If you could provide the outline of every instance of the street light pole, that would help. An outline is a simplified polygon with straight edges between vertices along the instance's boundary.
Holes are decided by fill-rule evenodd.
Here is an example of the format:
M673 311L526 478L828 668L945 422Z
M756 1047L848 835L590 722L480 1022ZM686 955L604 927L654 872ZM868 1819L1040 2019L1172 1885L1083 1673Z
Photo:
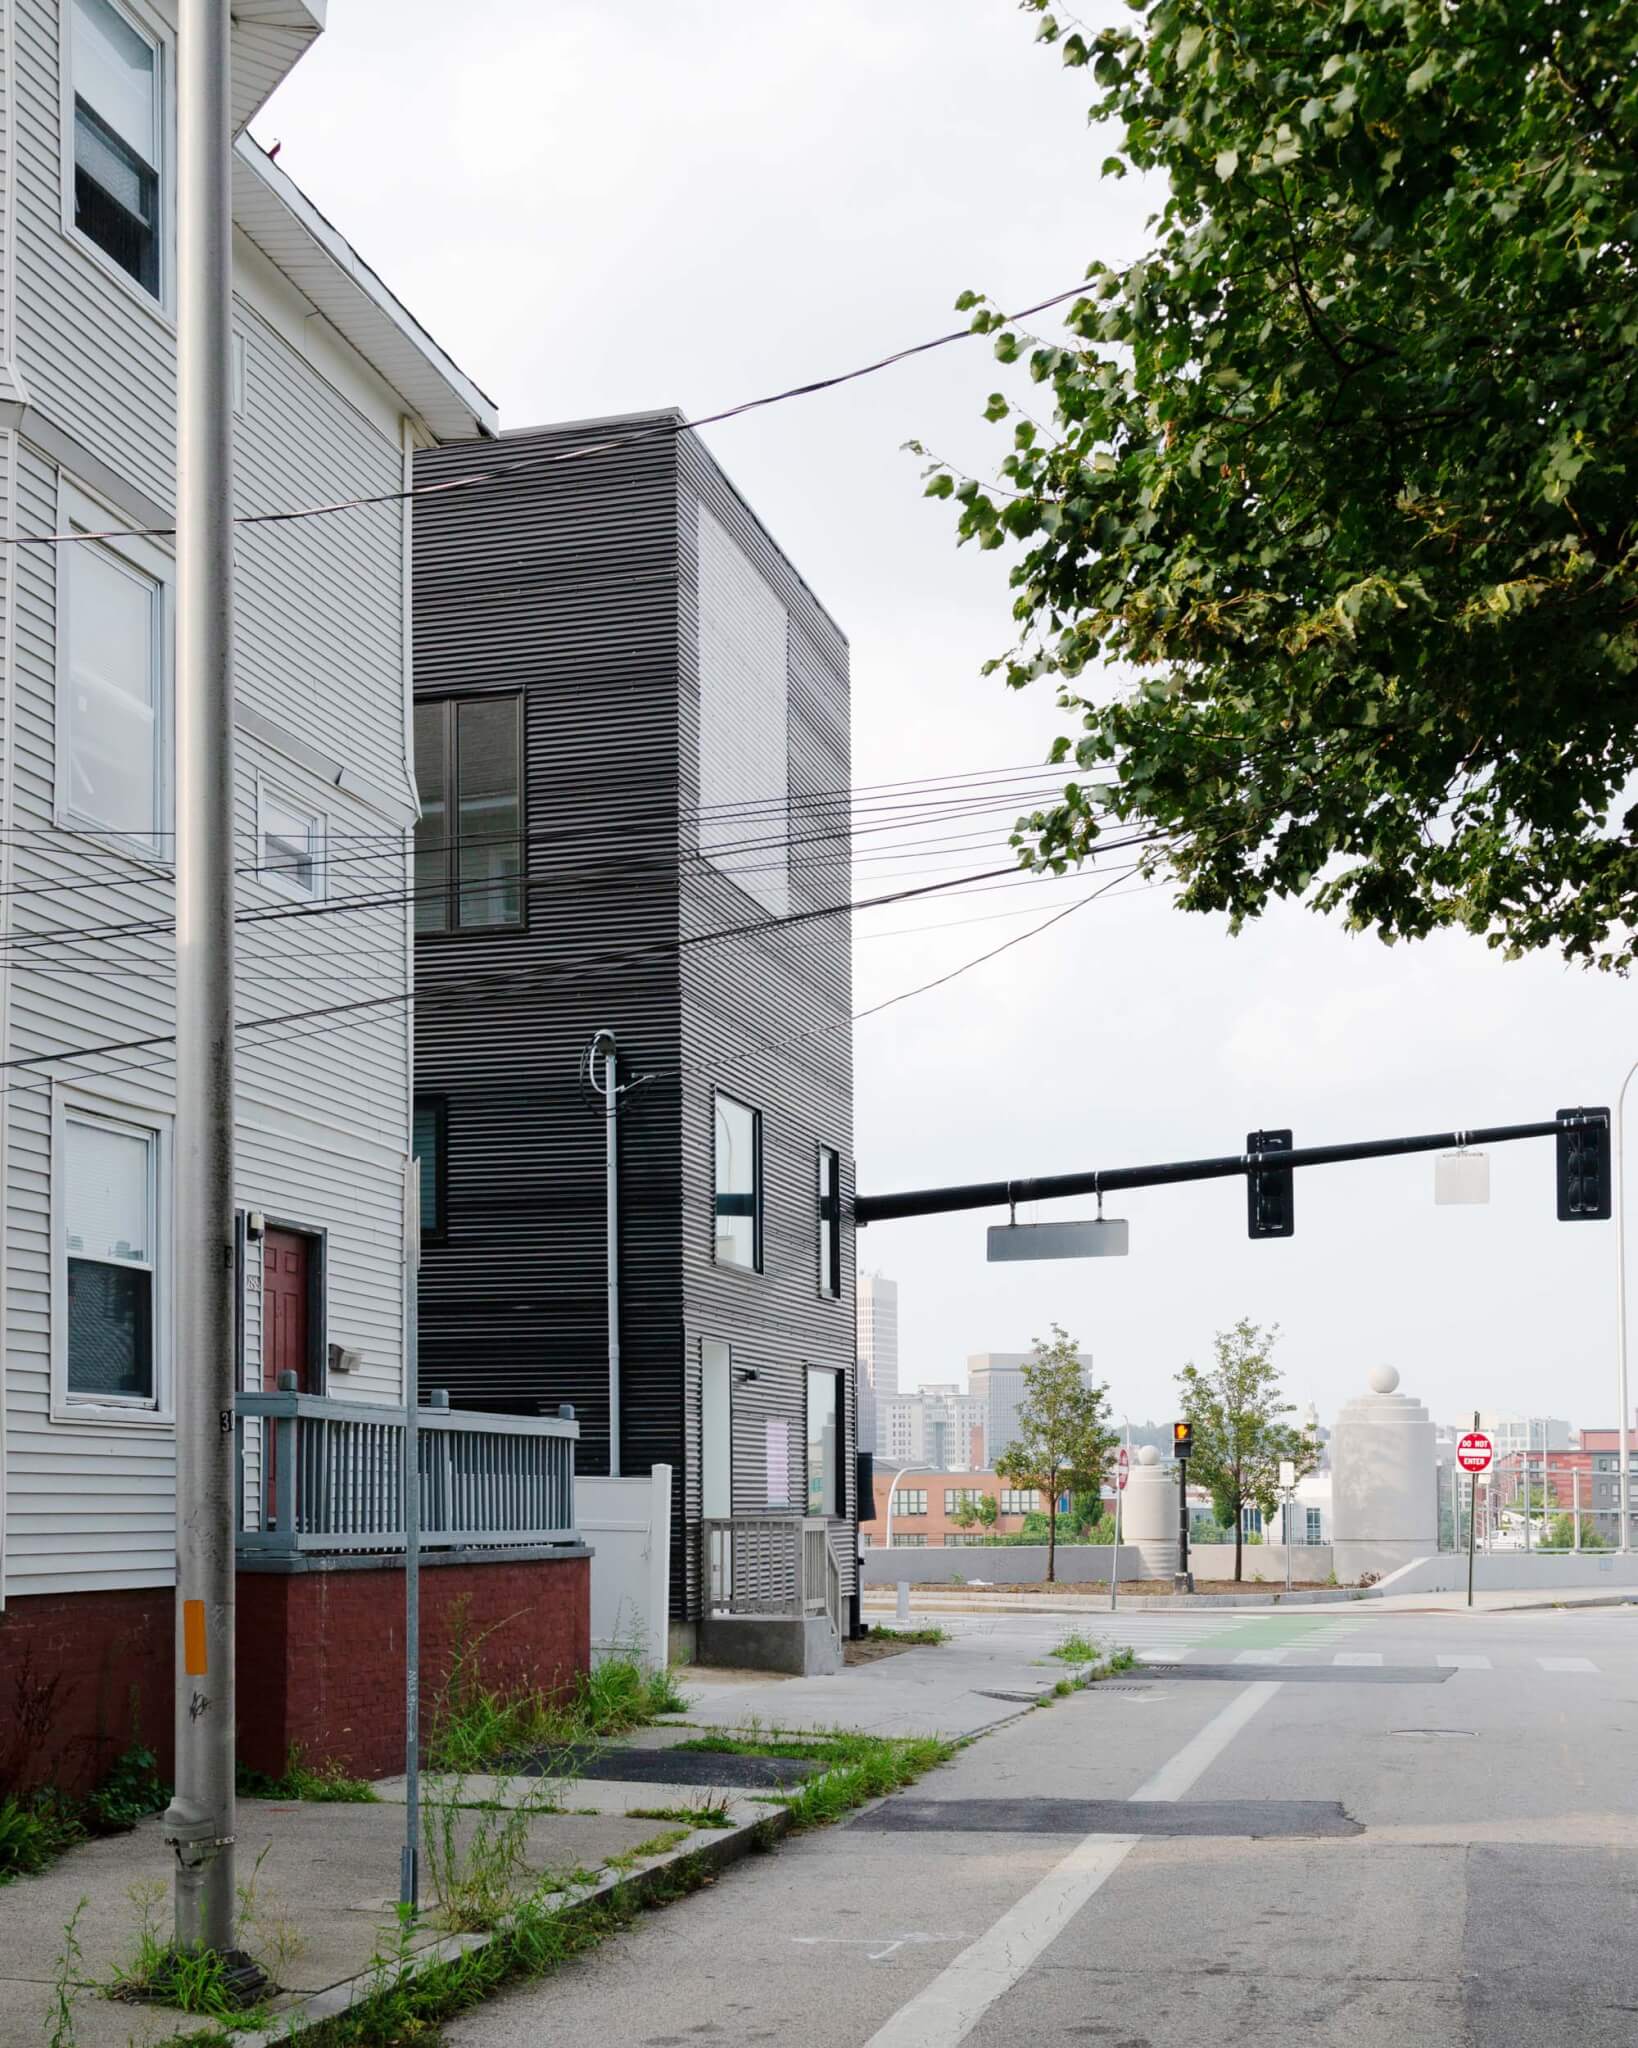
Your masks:
M1616 1281L1619 1423L1619 1464L1617 1493L1619 1522L1618 1550L1623 1554L1629 1551L1629 1434L1631 1410L1629 1400L1624 1179L1624 1105L1628 1086L1638 1072L1638 1060L1628 1068L1618 1093L1612 1121L1614 1160L1614 1214L1617 1270Z
M177 37L177 334L175 844L176 893L175 1344L176 1562L175 1696L176 1783L163 1831L176 1856L175 1937L179 1951L232 1950L235 1918L234 1345L236 1270L234 1216L232 553L230 0L180 0Z

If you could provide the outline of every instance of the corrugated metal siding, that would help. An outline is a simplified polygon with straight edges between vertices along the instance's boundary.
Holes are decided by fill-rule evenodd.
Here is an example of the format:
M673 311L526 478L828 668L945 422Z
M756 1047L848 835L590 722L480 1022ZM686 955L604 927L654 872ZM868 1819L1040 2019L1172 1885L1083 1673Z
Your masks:
M700 1515L700 1338L726 1338L759 1379L735 1386L736 1506L764 1505L766 1419L787 1420L796 1498L805 1498L805 1366L825 1364L848 1374L848 1443L852 1444L853 1232L844 1224L843 1297L824 1301L817 1291L816 1144L840 1150L851 1211L850 968L846 918L680 951L679 934L759 921L764 905L700 859L698 536L703 505L786 613L787 771L796 837L846 830L849 758L846 642L697 442L665 433L567 463L550 458L675 419L645 415L504 437L505 457L540 455L540 465L493 489L421 500L415 521L417 696L518 688L526 694L528 931L425 938L418 944L417 1084L449 1101L449 1243L427 1247L422 1270L422 1376L467 1406L578 1407L585 1468L605 1469L607 1428L602 1127L577 1082L578 1057L598 1027L619 1035L623 1075L639 1082L622 1111L623 1469L664 1461L675 1467L673 1601L680 1616L698 1612L693 1529ZM767 1271L749 1279L712 1263L711 1087L717 1082L764 1112ZM820 839L788 863L792 909L846 900L846 841ZM459 985L474 975L522 968L537 977L532 988L459 999ZM471 452L448 448L418 457L418 482L459 474ZM783 841L785 823L751 818L742 837ZM850 1542L839 1528L837 1553L851 1584Z
M788 790L788 618L786 608L704 503L697 507L697 556L700 585L698 662L700 703L698 847L769 913L782 916L789 907L788 851L783 844Z

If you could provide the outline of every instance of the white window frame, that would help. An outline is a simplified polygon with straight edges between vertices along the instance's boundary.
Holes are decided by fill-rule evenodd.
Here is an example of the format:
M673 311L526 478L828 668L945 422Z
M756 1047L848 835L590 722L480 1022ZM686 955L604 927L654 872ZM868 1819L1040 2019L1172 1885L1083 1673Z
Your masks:
M171 1427L174 1423L172 1291L172 1120L167 1114L53 1084L52 1105L50 1209L51 1275L50 1410L54 1423L106 1423L145 1428ZM103 1126L124 1134L146 1138L153 1143L155 1239L152 1263L154 1327L154 1397L72 1394L68 1388L67 1299L68 1128L71 1121Z
M328 814L293 793L293 784L258 771L256 779L255 879L270 891L288 900L309 904L323 902L327 894ZM304 890L267 863L265 848L265 811L270 801L310 821L314 884L312 891Z
M75 193L75 92L73 46L74 12L72 0L59 0L58 22L62 230L69 240L107 275L168 328L174 330L175 109L173 40L163 21L146 6L134 4L134 0L108 0L112 8L155 51L156 134L159 217L158 236L159 293L151 293L77 226Z
M127 524L65 476L59 477L58 530L120 534L113 540L67 542L56 550L56 673L54 681L54 822L62 830L92 833L102 847L127 852L153 867L168 871L173 867L174 719L174 562L141 536L118 533ZM157 587L159 600L154 609L156 704L156 821L154 838L112 831L102 822L74 811L69 801L68 759L72 736L69 699L72 553L82 547L95 547Z

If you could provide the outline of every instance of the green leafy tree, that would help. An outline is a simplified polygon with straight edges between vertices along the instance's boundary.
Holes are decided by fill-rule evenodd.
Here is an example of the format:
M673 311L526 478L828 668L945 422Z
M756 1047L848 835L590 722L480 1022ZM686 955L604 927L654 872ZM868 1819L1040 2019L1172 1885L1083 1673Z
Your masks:
M993 1494L981 1494L975 1499L962 1499L949 1518L962 1530L994 1529L998 1516L998 1502Z
M972 292L973 324L1042 388L1029 417L998 391L986 411L1013 434L997 491L934 464L929 494L959 499L961 538L1023 547L1012 573L1018 644L992 667L1016 688L1047 675L1080 730L1057 745L1079 772L1058 805L1019 821L1021 856L1060 871L1115 839L1174 871L1183 907L1251 919L1277 898L1298 898L1391 940L1459 925L1512 952L1543 948L1625 971L1638 939L1638 519L1638 9L1628 0L1308 0L1136 0L1132 24L1070 34L1038 0L1022 0L1071 67L1091 67L1109 177L1152 174L1160 207L1140 261L1093 265L1067 319L1071 344L1036 343Z
M1300 1477L1316 1468L1318 1449L1311 1438L1282 1420L1295 1409L1282 1398L1281 1375L1271 1356L1280 1333L1276 1324L1265 1330L1244 1318L1214 1338L1214 1364L1205 1370L1190 1362L1177 1376L1185 1416L1194 1425L1190 1480L1209 1489L1218 1525L1234 1528L1236 1581L1243 1579L1243 1509L1255 1505L1267 1519L1277 1508L1280 1464L1289 1459Z
M1075 1342L1055 1323L1049 1340L1037 1340L1022 1369L1025 1392L1017 1410L1015 1438L995 1461L998 1475L1018 1486L1039 1489L1046 1501L1048 1583L1055 1580L1057 1529L1060 1497L1067 1491L1095 1491L1100 1488L1117 1440L1106 1419L1106 1387L1089 1383Z

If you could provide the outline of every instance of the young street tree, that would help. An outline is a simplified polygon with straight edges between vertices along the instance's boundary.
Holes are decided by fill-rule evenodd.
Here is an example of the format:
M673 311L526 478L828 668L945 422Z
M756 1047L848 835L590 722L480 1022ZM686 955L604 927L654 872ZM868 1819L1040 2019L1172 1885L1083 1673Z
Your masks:
M1038 0L1022 0L1071 67L1090 66L1108 139L1104 176L1153 175L1152 247L1124 268L1095 263L1067 319L1074 345L1036 344L969 293L1002 362L1024 362L1051 404L1043 424L1019 414L997 493L935 465L928 492L961 500L960 537L1024 545L1012 575L1019 643L996 667L1014 688L1047 674L1080 730L1057 751L1081 772L1059 806L1020 821L1018 844L1058 872L1096 851L1112 814L1178 875L1182 906L1243 921L1290 896L1392 940L1459 925L1512 952L1543 948L1625 971L1638 948L1638 518L1638 13L1629 0L1317 0L1137 1L1133 25L1069 34Z
M1245 1318L1214 1337L1214 1364L1205 1372L1191 1362L1177 1375L1184 1415L1194 1425L1189 1480L1210 1490L1218 1525L1234 1527L1236 1581L1243 1579L1243 1508L1253 1506L1269 1517L1278 1503L1279 1464L1290 1459L1299 1478L1316 1467L1318 1450L1311 1438L1281 1420L1295 1409L1282 1398L1281 1375L1271 1356L1280 1332L1275 1324L1265 1331Z
M1116 1442L1116 1433L1106 1422L1106 1386L1088 1384L1076 1344L1059 1325L1053 1324L1051 1340L1035 1340L1031 1356L1022 1367L1026 1393L1016 1412L1016 1436L994 1463L998 1475L1018 1486L1038 1489L1046 1498L1048 1550L1047 1581L1055 1581L1058 1500L1065 1491L1094 1491L1100 1487Z
M967 1531L978 1529L994 1529L998 1519L998 1503L994 1495L980 1493L973 1497L959 1502L950 1518L960 1530Z

